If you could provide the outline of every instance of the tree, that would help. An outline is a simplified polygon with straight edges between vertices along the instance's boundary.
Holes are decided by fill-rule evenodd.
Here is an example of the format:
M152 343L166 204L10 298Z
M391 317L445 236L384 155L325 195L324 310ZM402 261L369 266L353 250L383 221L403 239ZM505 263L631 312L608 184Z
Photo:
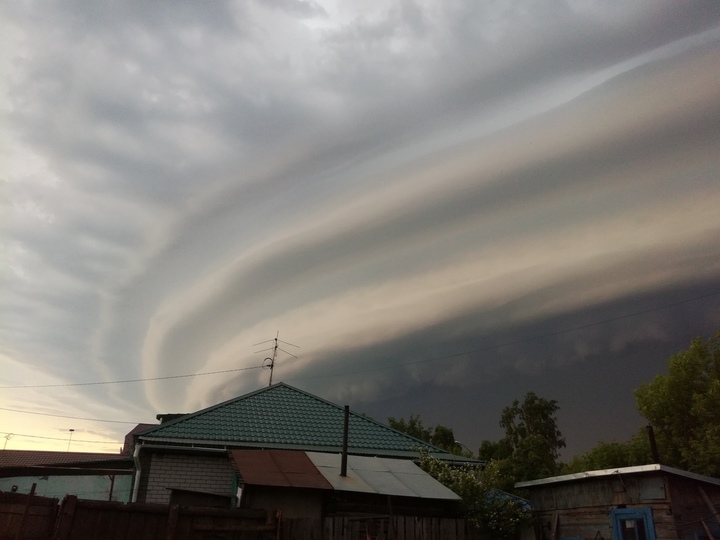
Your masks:
M439 424L433 428L425 428L419 415L411 414L407 422L402 416L399 420L392 417L388 417L388 423L392 428L424 441L455 454L460 455L466 455L460 444L456 442L452 428L447 427Z
M668 375L658 375L652 382L643 384L634 391L639 412L654 426L662 463L707 475L720 477L720 366L720 331L716 336L705 341L701 338L694 339L688 350L677 353L669 359Z
M492 471L498 481L498 487L509 491L513 490L515 483L554 475L560 471L558 463L559 449L565 446L565 440L557 426L556 416L559 409L557 401L542 398L529 391L525 396L523 402L516 400L509 406L504 408L501 414L500 426L505 429L505 437L495 442L486 440L482 442L479 451L479 459L487 462L487 470Z
M482 471L479 467L468 465L460 467L454 466L423 453L420 459L420 467L462 498L461 510L469 522L485 531L492 538L499 540L509 540L518 537L521 527L529 521L531 514L527 503L496 488L497 479L494 475L494 471Z
M501 460L511 457L513 450L512 444L506 437L497 441L483 440L478 451L478 458L483 461Z
M556 417L559 407L557 401L544 399L531 392L527 392L522 403L515 399L510 406L504 408L501 414L500 426L505 429L505 437L496 442L483 441L479 451L479 459L495 463L491 465L498 470L498 474L507 478L507 484L553 475L559 471L557 460L560 448L565 447L565 440L557 425Z
M563 466L562 473L567 474L592 470L611 469L648 464L652 462L652 457L647 431L644 426L638 430L627 442L602 442L587 452L573 458L571 462Z
M531 392L527 392L522 403L515 399L512 405L503 409L500 424L505 430L505 437L514 450L520 447L522 441L530 437L534 437L536 441L544 441L554 460L559 456L559 449L566 447L565 440L557 426L556 415L559 409L557 401L544 399Z
M401 417L398 421L393 417L388 417L388 422L391 428L426 442L431 443L431 438L432 434L430 430L424 427L419 415L411 414L407 421Z

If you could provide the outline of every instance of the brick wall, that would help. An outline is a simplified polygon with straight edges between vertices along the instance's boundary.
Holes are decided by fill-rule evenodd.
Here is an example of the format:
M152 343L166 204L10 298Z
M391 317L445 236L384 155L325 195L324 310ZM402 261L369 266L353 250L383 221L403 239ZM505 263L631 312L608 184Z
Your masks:
M158 453L153 452L150 459L150 466L143 470L146 482L146 489L144 502L151 503L169 504L171 493L170 488L198 491L233 496L233 480L236 473L228 456L224 454L218 455L205 455Z

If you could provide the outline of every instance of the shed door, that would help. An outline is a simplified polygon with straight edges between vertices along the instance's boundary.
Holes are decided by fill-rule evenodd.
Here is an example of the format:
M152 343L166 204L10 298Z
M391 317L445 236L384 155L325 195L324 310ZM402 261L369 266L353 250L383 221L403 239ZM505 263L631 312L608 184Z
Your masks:
M629 509L614 509L611 514L614 540L656 540L651 510L650 508L631 508Z

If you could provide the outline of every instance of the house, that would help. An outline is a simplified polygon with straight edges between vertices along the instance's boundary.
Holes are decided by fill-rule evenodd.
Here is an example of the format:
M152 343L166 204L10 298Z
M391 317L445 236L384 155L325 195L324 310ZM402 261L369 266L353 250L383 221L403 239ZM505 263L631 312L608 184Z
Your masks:
M426 473L410 460L352 455L347 456L346 469L342 469L342 456L338 454L289 450L235 450L230 453L239 475L241 490L239 507L257 509L279 509L286 518L319 519L326 516L368 514L428 516L444 517L457 514L460 497Z
M23 493L30 493L41 496L59 498L71 494L84 499L128 502L130 498L133 469L133 462L130 456L120 454L21 450L0 450L0 491Z
M536 539L546 539L681 540L720 539L720 479L713 478L658 464L586 472L517 483L516 488L526 490L537 520Z
M132 501L169 504L173 495L196 493L197 497L214 498L219 505L223 497L230 501L235 499L238 487L238 476L228 451L245 449L288 450L340 454L343 448L344 408L284 383L279 383L187 415L180 415L138 434L134 451L135 471ZM400 432L360 414L349 412L347 454L359 456L407 459L417 458L421 449L441 459L455 462L467 460Z

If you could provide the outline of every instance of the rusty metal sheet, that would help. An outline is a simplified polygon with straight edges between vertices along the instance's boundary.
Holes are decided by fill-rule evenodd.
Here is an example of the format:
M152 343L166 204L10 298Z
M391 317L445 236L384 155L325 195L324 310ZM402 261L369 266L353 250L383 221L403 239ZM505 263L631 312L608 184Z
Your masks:
M322 475L304 452L287 450L238 450L230 452L244 484L251 485L325 489L332 489L331 485Z

